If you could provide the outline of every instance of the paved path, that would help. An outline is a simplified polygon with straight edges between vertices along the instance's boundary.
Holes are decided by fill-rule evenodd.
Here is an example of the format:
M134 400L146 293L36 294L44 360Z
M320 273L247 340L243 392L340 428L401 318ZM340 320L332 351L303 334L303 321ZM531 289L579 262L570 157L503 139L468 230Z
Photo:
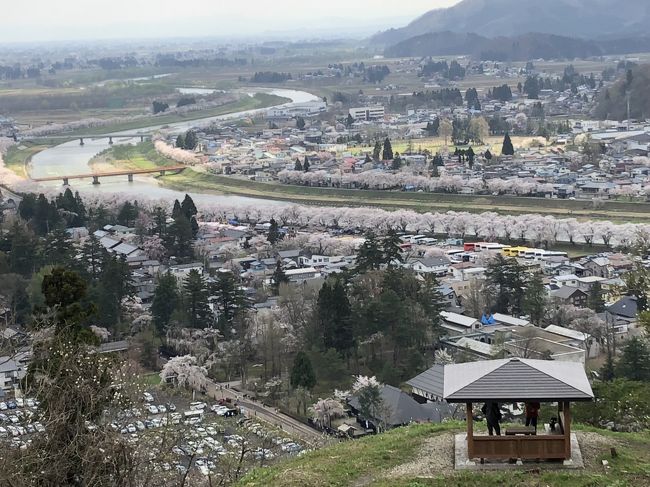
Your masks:
M258 402L243 398L243 394L231 389L228 384L220 384L209 381L207 395L215 400L230 399L243 409L247 417L255 418L256 417L287 432L300 438L309 443L323 439L325 434L304 424L280 412L273 408L265 406Z

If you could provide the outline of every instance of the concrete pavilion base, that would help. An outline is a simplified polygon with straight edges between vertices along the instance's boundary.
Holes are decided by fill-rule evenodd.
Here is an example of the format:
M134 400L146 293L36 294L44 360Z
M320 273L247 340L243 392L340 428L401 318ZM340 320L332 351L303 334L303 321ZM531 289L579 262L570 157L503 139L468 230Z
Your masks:
M571 444L572 458L568 461L551 461L541 460L538 462L534 460L517 460L517 463L510 463L506 460L485 460L482 465L478 459L468 459L467 442L467 434L455 434L455 470L462 470L480 471L491 470L529 470L533 468L537 469L564 470L572 470L585 468L580 448L575 433L571 433Z

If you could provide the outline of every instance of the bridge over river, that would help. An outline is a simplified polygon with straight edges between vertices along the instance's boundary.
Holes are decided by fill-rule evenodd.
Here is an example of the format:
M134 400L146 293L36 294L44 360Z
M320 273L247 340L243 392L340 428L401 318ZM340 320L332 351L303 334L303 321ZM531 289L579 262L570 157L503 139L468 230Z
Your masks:
M32 178L33 181L40 182L44 182L62 180L64 186L68 186L70 180L81 179L87 179L92 178L94 186L100 184L99 179L101 177L105 177L126 175L129 182L133 182L133 176L141 174L153 174L157 173L164 176L167 172L180 172L187 168L183 165L175 165L173 166L163 166L155 168L145 169L135 169L131 170L127 169L112 171L97 172L80 174L65 175L36 178Z

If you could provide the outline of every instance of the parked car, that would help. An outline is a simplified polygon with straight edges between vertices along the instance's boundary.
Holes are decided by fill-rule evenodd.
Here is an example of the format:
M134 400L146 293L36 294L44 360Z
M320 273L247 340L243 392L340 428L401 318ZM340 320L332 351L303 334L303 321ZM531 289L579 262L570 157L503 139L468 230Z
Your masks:
M144 401L147 402L153 402L154 400L154 399L151 393L145 392L143 395Z
M0 402L0 410L2 410L3 411L8 409L6 402Z
M149 413L154 414L158 414L159 412L158 408L154 405L149 405L147 409L148 409Z
M7 404L7 408L12 410L17 408L17 406L16 402L12 401L8 401Z

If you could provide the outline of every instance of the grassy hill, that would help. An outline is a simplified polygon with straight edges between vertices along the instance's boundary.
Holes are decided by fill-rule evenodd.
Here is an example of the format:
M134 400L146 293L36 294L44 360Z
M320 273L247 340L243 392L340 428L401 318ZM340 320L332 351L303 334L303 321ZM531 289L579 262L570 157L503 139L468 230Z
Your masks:
M420 425L397 429L382 435L341 443L331 447L310 452L304 456L251 472L238 483L239 487L304 487L366 486L395 487L545 486L554 487L641 486L650 485L650 432L636 434L612 432L576 427L586 467L583 471L554 471L531 469L513 472L454 472L453 467L453 433L464 431L464 423L449 423L442 425ZM618 458L611 458L610 447L616 447ZM609 468L602 467L602 459L609 461Z

